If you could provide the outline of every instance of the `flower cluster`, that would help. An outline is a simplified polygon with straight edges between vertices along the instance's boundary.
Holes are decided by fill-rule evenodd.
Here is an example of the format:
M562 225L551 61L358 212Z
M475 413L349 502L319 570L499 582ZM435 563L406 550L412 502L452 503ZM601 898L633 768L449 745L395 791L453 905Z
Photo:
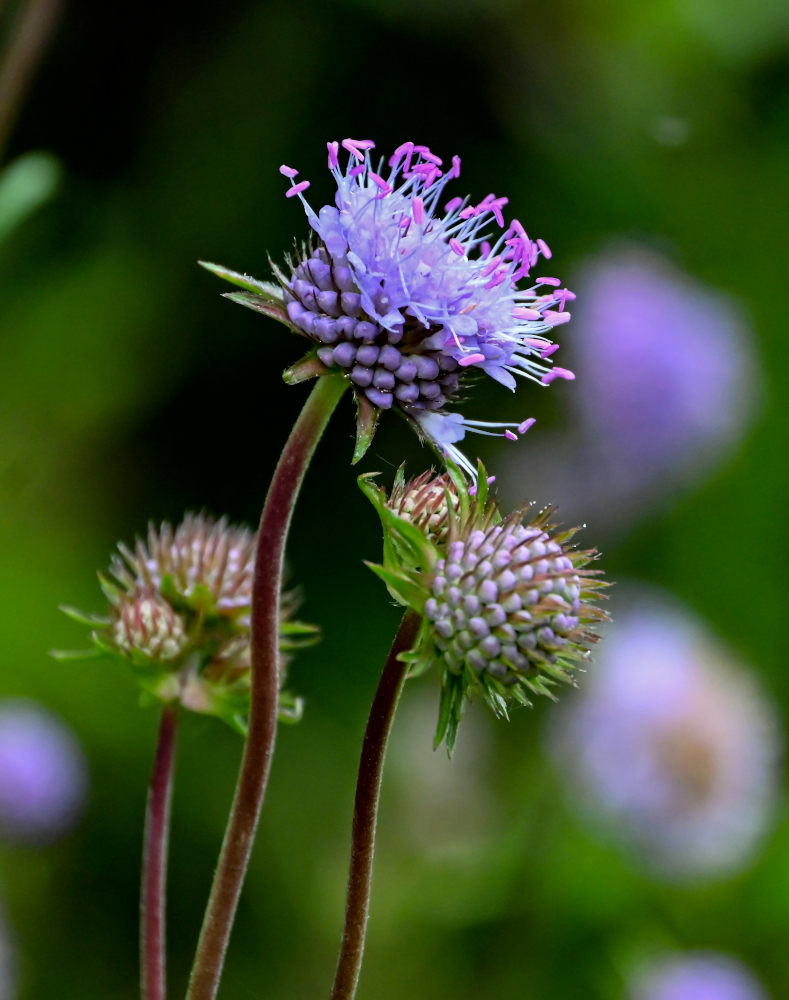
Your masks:
M84 805L88 784L87 766L82 750L70 729L58 718L35 702L19 699L0 701L0 840L24 843L49 843L65 833L75 822Z
M631 984L627 1000L767 1000L767 995L761 984L741 962L720 953L702 951L670 954L651 962L640 969Z
M400 473L391 500L364 475L359 482L377 509L384 528L384 565L370 567L384 580L395 599L420 614L423 622L414 650L407 656L414 672L421 672L438 662L442 667L442 699L436 744L445 739L451 752L467 694L478 691L497 715L506 717L509 703L530 704L530 695L549 695L555 682L571 682L576 663L585 659L596 637L590 626L606 616L589 602L603 583L588 565L596 553L574 549L570 544L576 530L559 530L550 523L551 510L544 510L524 521L528 507L503 518L494 500L488 500L484 470L480 469L479 487L472 496L457 469L426 482L424 475L406 485ZM427 500L442 491L443 505L439 518Z
M88 617L64 607L70 615L95 627L91 638L97 650L128 661L145 691L163 702L179 701L190 710L221 716L243 732L248 709L250 678L250 616L256 537L252 531L201 515L188 514L176 528L164 522L160 527L150 526L146 540L138 539L132 549L121 543L111 561L109 577L99 577L110 606L108 617ZM289 619L297 604L295 592L284 593L281 606L280 649L284 653L316 638L317 629ZM280 691L280 716L287 719L298 718L301 702L287 691ZM285 683L287 660L283 655L280 665L280 684Z
M583 802L592 814L606 819L617 836L638 850L645 863L660 874L674 878L700 878L735 870L749 859L764 832L776 801L781 743L779 726L769 702L751 679L709 635L685 613L664 600L640 598L623 608L607 631L605 645L582 693L559 710L552 733L552 748L563 772L573 781L573 803Z
M340 142L328 143L328 165L337 186L335 203L315 211L304 197L309 181L296 181L298 170L283 165L281 172L291 183L287 196L300 198L318 246L306 245L286 271L274 269L282 290L212 265L205 266L247 290L228 297L282 320L315 345L305 359L286 374L290 381L334 372L350 380L358 402L357 460L370 444L379 412L397 408L429 443L473 477L475 470L456 445L468 431L518 438L534 420L503 423L473 421L447 409L466 371L481 371L513 390L518 376L543 386L558 378L572 379L574 374L549 360L558 347L551 339L552 330L570 319L565 305L575 297L556 277L530 277L540 257L550 259L551 251L542 239L531 240L518 219L506 224L503 211L508 199L490 194L476 204L458 195L443 204L445 185L460 174L460 159L455 155L448 170L428 147L408 141L397 148L387 163L372 164L373 141L345 139L341 145L348 157L344 169L340 161Z

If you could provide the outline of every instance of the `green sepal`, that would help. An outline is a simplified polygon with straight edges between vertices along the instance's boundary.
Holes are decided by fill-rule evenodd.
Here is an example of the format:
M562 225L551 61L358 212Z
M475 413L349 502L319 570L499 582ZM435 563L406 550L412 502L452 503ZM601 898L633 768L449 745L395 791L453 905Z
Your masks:
M110 623L109 617L83 612L69 605L60 605L59 610L71 619L83 625L94 627L107 627Z
M279 648L281 652L288 652L303 649L318 644L322 638L321 630L318 626L298 621L286 621L280 623L279 634Z
M318 358L314 350L311 350L301 359L293 365L284 371L282 377L286 384L293 385L327 374L329 370Z
M462 715L464 700L464 683L462 677L445 670L442 682L438 722L433 744L433 748L437 749L444 740L448 756L451 757L455 745L458 726Z
M178 613L195 614L205 619L216 620L218 624L225 624L228 620L223 616L217 614L214 596L210 589L204 584L196 584L188 596L180 590L171 574L164 574L161 579L160 594L169 605Z
M414 678L420 676L429 670L440 658L430 638L430 623L423 617L418 635L411 650L401 653L397 659L409 665L408 678Z
M450 460L444 458L446 469L449 476L456 489L458 496L458 509L455 516L459 518L461 522L465 522L468 518L470 510L470 500L468 483L465 477L457 465ZM448 509L452 512L455 504L448 499Z
M391 596L399 603L416 611L421 614L424 608L424 604L427 596L425 590L406 573L388 568L382 565L366 562L365 564L384 581Z
M223 297L267 316L291 328L291 324L286 309L280 303L251 292L230 292L223 293Z
M358 477L357 481L360 488L376 509L382 524L384 536L384 565L395 569L407 563L409 569L417 569L426 570L434 564L439 555L438 550L430 543L421 530L408 520L399 517L389 508L385 492L372 481L379 473L368 473Z
M231 715L221 715L219 716L230 728L244 739L248 738L248 726L246 718L240 714L233 714Z
M279 695L278 706L278 717L280 721L286 724L296 724L302 720L304 709L304 699L287 691L281 691Z
M248 275L242 274L220 265L204 261L197 261L199 265L216 276L247 291L266 298L274 302L282 303L283 299L281 287L275 283L259 280Z
M100 658L104 656L104 651L95 646L86 650L66 650L54 649L49 651L49 656L59 661L80 661Z
M97 574L101 589L110 604L114 607L118 605L122 596L122 589L99 571Z
M362 393L357 393L356 397L357 409L356 440L352 460L352 464L358 463L368 450L372 442L376 429L380 413L379 407L374 406Z
M288 620L280 624L280 636L290 635L297 636L314 636L316 640L319 640L321 631L318 626L294 620Z

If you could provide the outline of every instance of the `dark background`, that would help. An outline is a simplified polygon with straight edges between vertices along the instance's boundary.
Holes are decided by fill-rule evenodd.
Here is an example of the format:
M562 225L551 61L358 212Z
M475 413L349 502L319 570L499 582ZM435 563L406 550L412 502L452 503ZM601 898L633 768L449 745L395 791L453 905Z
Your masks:
M298 203L285 200L279 163L294 164L312 183L313 205L331 199L324 142L349 135L371 137L384 152L408 138L464 160L463 191L507 193L511 211L552 244L555 272L567 277L585 256L620 235L656 242L689 274L738 298L751 318L766 374L759 418L743 445L706 478L637 528L605 545L608 575L652 581L676 593L749 663L780 707L786 700L786 384L787 380L786 215L789 162L789 13L777 0L751 5L567 0L547 6L506 0L255 3L230 0L222 4L66 5L11 136L6 159L41 148L59 160L63 176L55 197L0 245L0 694L37 698L67 720L85 747L93 779L89 807L79 827L51 848L0 847L0 891L19 960L19 998L135 997L138 858L145 791L157 712L139 709L131 679L109 663L54 663L47 649L83 645L84 636L56 610L61 601L100 610L96 572L117 540L192 508L255 523L274 461L307 391L280 381L303 345L278 326L221 300L219 283L194 265L202 257L266 277L268 253L278 259L307 228ZM420 822L406 812L431 807L398 763L385 790L369 949L360 997L620 998L627 954L648 940L735 952L754 968L775 997L788 996L789 849L781 819L758 860L738 876L697 887L672 887L650 878L572 815L539 745L546 705L503 725L473 712L487 765L466 780L430 750L430 718L418 730L426 767L445 767L452 794L441 817ZM240 909L222 995L228 999L327 995L338 943L355 764L366 713L398 614L361 562L379 556L376 517L354 485L351 401L343 400L307 480L294 525L288 561L306 596L302 616L323 626L325 641L296 661L291 680L308 702L303 724L282 730L252 870ZM170 923L174 993L185 981L236 773L240 741L214 719L184 720L174 812ZM424 468L430 461L404 423L386 419L362 469ZM527 405L547 428L558 420L573 388L563 382ZM509 394L480 384L473 414L513 417ZM665 118L684 121L688 137L676 145L655 138ZM436 678L424 677L406 696L437 703ZM392 751L418 764L405 722ZM12 3L0 16L7 38L17 9ZM493 467L496 442L479 453Z

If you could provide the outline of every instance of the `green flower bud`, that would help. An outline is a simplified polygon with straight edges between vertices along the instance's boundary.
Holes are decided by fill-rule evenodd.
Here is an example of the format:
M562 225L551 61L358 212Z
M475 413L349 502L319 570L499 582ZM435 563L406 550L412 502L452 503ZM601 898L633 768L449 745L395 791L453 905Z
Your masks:
M603 583L589 565L596 556L595 550L577 550L571 543L576 530L560 530L550 522L550 509L529 517L528 506L503 519L494 500L488 499L484 485L472 496L463 478L451 469L448 475L397 483L389 499L365 477L360 480L363 489L376 506L384 527L384 564L370 567L384 580L396 601L418 612L424 620L415 647L406 657L416 674L438 663L442 673L442 696L436 746L444 739L451 752L466 697L478 692L498 716L506 717L511 703L530 705L533 694L553 697L552 688L559 682L572 683L574 669L588 658L591 645L598 639L591 626L606 615L590 602ZM487 483L482 467L477 482Z
M111 561L109 577L99 577L109 604L107 617L90 617L64 607L68 615L93 626L91 637L96 651L122 660L130 666L146 694L167 703L177 701L190 710L220 716L243 733L248 715L250 682L250 619L256 536L252 531L201 515L188 514L176 528L168 524L150 526L145 540L138 539L132 549L120 544ZM287 652L317 638L317 629L290 619L299 601L293 590L282 595L280 637L280 685L286 682ZM298 719L301 707L300 699L281 689L280 717Z

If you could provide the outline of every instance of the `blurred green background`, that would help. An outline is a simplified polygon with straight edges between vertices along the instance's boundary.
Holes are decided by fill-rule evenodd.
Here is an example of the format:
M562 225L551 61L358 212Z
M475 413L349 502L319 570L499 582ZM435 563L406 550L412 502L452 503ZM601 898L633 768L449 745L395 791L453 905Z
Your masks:
M307 228L299 205L285 200L279 163L293 164L313 182L314 205L331 197L324 142L349 135L371 136L383 152L409 138L464 159L463 191L507 193L511 211L551 244L560 276L613 236L657 241L689 274L738 298L751 317L766 371L759 419L742 446L704 480L630 533L606 544L603 563L610 577L647 579L675 592L740 653L781 707L789 693L785 664L787 372L786 231L789 164L789 7L779 2L560 0L549 7L510 0L335 0L322 4L235 1L115 6L92 1L65 6L9 139L6 161L34 149L52 154L62 174L53 198L0 242L0 695L34 697L66 719L85 746L92 789L82 822L47 849L0 845L0 903L17 953L18 997L126 1000L136 995L137 883L143 808L157 715L139 708L132 680L108 663L54 663L47 650L82 646L84 637L56 606L102 607L95 576L119 538L129 539L148 522L200 508L254 524L273 465L307 389L284 387L279 374L302 349L281 327L221 300L219 283L194 265L203 257L265 277L268 253L278 259ZM450 764L429 748L438 685L428 676L407 689L403 725L395 729L391 780L384 790L369 947L359 998L586 997L617 1000L627 955L652 941L735 952L756 971L774 998L789 996L784 930L789 922L789 818L781 815L757 861L736 876L695 887L663 885L586 827L571 811L540 746L547 706L517 712L507 727L472 709L470 727L487 746L484 773L463 778L464 754ZM293 578L306 592L301 616L324 627L323 644L298 656L290 677L308 703L302 725L282 729L251 873L242 901L222 992L226 1000L327 995L339 940L355 767L366 714L398 614L362 564L380 553L376 517L354 485L351 401L344 400L308 477L288 553ZM174 996L185 980L237 770L240 740L217 721L184 719L174 806L169 918ZM362 470L424 469L430 460L401 420L385 420ZM401 761L441 769L451 793L437 816L434 795L419 799ZM546 427L557 421L573 387L563 384L523 406ZM509 394L480 385L473 414L512 417ZM21 4L0 9L6 42ZM495 466L494 445L479 450Z

